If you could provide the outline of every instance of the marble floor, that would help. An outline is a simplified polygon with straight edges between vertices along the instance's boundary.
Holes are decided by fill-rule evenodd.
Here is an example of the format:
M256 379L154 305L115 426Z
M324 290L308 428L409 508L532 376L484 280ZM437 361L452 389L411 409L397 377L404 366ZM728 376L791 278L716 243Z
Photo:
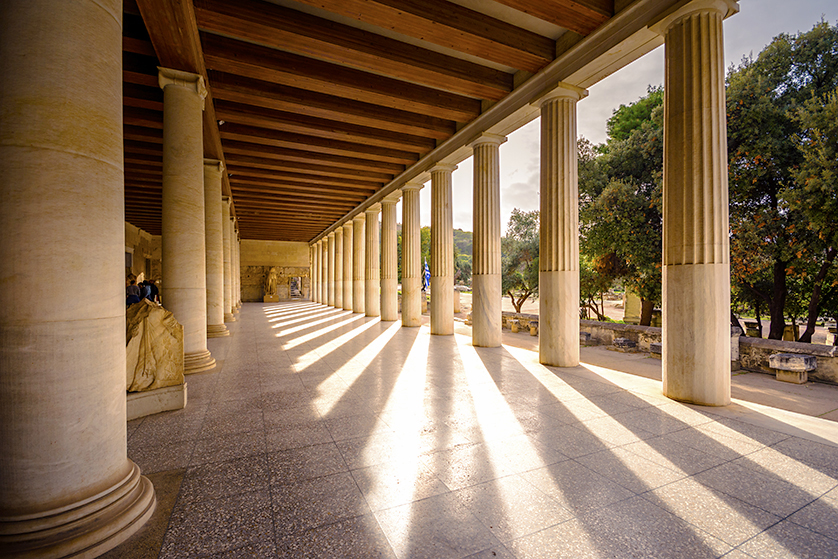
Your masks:
M230 337L210 339L210 348L220 365L211 373L187 376L189 404L185 410L155 415L128 423L128 454L156 484L159 503L154 519L139 534L110 553L110 557L536 558L583 557L838 557L838 423L736 405L725 408L690 407L660 396L660 382L593 365L564 369L541 367L534 352L515 347L473 348L467 336L431 337L427 327L409 328L307 302L244 305Z

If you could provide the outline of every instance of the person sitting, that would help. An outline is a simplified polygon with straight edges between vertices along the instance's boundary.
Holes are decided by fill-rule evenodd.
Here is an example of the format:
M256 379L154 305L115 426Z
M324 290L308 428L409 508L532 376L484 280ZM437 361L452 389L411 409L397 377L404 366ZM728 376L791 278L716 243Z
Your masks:
M151 300L151 291L150 282L144 281L140 284L141 292L141 298Z
M131 279L129 284L126 289L126 305L129 306L140 301L141 292L139 287L136 284L136 280Z

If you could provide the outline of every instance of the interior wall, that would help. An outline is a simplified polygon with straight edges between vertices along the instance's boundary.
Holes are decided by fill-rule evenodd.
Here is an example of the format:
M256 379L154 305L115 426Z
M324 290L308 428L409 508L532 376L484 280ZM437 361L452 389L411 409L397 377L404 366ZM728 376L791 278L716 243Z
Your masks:
M301 278L300 294L302 298L309 298L310 290L310 253L308 243L301 242L242 240L241 247L241 278L242 302L263 302L265 294L265 283L271 268L276 268L277 280L277 296L280 301L291 299L291 280L296 277Z

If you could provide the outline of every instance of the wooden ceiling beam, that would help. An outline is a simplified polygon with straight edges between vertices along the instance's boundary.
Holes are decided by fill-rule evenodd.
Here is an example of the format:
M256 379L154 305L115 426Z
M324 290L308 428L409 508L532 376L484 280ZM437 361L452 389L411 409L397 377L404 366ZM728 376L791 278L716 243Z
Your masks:
M553 0L494 0L502 4L535 17L584 36L588 35L611 17L614 13L614 0L564 0L559 4Z
M250 186L241 186L232 181L231 186L234 200L239 193L254 193L275 196L295 197L304 200L314 202L321 199L330 200L344 200L355 205L359 204L366 199L366 196L356 194L340 193L332 191L316 191L296 189L283 189L261 188Z
M163 140L163 136L162 129L157 129L125 124L123 128L124 139L132 141L137 141L147 143L158 144L162 146Z
M282 131L306 134L318 137L364 143L381 147L413 151L425 154L436 147L435 139L394 132L335 121L316 118L298 114L226 101L219 100L215 103L218 117L224 121L253 126L258 126Z
M279 181L292 181L296 182L369 189L377 190L383 185L379 182L356 179L350 179L307 174L284 171L273 171L255 170L232 165L227 169L232 175L231 179L264 178Z
M216 35L205 33L201 35L207 67L220 71L362 102L423 114L433 114L444 119L466 123L480 115L481 105L479 100L434 89L293 54Z
M356 179L364 179L384 185L394 178L392 174L352 169L344 169L322 165L285 161L278 161L266 158L243 155L236 155L227 150L226 155L229 168L235 168L255 170L286 171L312 175Z
M162 90L158 87L152 87L129 83L123 83L123 103L127 106L142 108L162 112L163 108L163 99Z
M419 155L415 153L337 140L333 140L300 134L286 133L268 129L235 124L225 124L221 133L223 139L258 143L269 146L291 148L300 148L319 153L382 161L399 164L410 165L419 160Z
M234 174L233 182L239 188L244 188L248 186L264 187L268 188L281 189L285 188L290 189L313 190L316 188L323 189L320 191L351 194L365 196L369 196L377 191L377 189L355 187L316 185L305 183L284 180L282 181L266 179L246 178L240 178L236 179Z
M446 139L456 132L456 122L433 115L426 115L338 97L275 84L267 81L238 76L222 72L210 71L211 84L216 98L283 111L332 120L442 140Z
M149 109L133 107L123 107L123 123L126 125L163 130L163 113Z
M551 39L445 0L299 0L306 4L438 45L511 67L535 73L552 60L555 54L555 44Z
M152 143L141 141L127 139L123 141L125 153L133 155L137 154L154 156L160 158L161 163L162 165L162 146L157 143Z
M234 4L220 0L196 0L195 12L200 29L261 44L266 46L390 76L395 78L478 99L500 100L513 89L512 75L507 73L400 41L266 2L251 0L239 0Z
M224 146L225 152L246 155L253 155L279 161L286 161L302 163L314 163L319 165L340 168L377 171L395 175L401 173L404 169L403 165L380 161L376 161L365 159L327 154L291 148L282 148L254 143L249 141L224 140Z

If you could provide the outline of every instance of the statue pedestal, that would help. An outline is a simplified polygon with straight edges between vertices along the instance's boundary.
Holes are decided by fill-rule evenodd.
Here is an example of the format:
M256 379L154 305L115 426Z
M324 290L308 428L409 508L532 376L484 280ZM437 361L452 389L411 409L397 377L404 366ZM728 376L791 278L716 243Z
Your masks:
M265 295L263 298L263 302L267 303L270 302L279 302L279 298L277 294L273 294L275 295Z

